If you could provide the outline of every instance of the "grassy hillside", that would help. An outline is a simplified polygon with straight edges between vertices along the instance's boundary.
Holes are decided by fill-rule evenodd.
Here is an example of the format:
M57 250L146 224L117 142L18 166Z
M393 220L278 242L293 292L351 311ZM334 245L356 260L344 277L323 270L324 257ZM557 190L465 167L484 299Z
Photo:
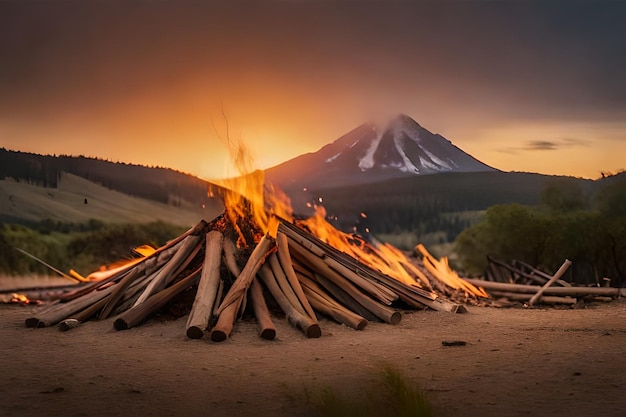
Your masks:
M31 184L52 188L57 188L61 176L65 173L70 173L110 189L119 191L125 194L156 201L166 204L178 205L185 201L209 205L211 199L207 194L208 182L197 177L163 167L150 167L120 162L113 162L90 157L61 155L61 156L44 155L8 150L0 147L0 179L13 179Z
M8 179L0 180L0 221L7 223L33 223L48 219L61 222L74 223L84 223L92 219L108 223L145 223L153 221L161 221L182 226L190 226L202 219L211 220L221 212L221 206L214 200L204 207L200 204L195 205L183 200L175 206L132 196L104 187L72 174L62 173L58 181L57 188L48 188Z

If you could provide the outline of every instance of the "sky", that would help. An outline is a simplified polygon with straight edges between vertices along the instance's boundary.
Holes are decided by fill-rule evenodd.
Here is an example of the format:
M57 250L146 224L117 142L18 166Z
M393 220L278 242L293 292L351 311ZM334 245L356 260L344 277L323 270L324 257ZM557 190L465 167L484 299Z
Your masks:
M235 174L226 142L230 139L249 148L257 168L267 168L307 152L313 152L367 121L381 123L399 113L407 114L431 132L441 134L469 154L497 169L594 178L626 167L626 1L449 0L409 1L340 1L290 0L276 1L104 0L60 1L0 0L0 147L28 152L93 156L107 160L172 168L208 179Z

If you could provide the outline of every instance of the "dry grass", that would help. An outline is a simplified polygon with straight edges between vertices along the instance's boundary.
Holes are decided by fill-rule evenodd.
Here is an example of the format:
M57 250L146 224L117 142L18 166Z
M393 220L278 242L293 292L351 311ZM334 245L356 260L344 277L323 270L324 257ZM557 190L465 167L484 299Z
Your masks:
M70 174L64 174L59 183L58 188L46 188L8 179L0 181L0 216L23 219L36 222L46 219L64 222L83 223L91 219L95 219L109 223L144 223L159 220L182 226L190 226L202 219L211 220L221 212L221 207L196 207L189 203L183 203L181 207L177 207L127 195L98 185L80 177Z

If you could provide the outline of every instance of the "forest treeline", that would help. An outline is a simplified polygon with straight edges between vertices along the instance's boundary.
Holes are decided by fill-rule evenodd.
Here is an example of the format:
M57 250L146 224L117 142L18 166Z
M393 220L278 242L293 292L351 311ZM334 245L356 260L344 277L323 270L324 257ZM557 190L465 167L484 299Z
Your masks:
M209 183L196 177L167 168L157 167L149 167L119 162L112 162L100 159L82 156L54 155L44 155L8 150L0 147L0 179L11 178L31 184L51 188L56 188L63 172L71 173L108 188L119 191L132 196L140 197L166 204L179 205L182 200L193 202L198 205L208 203L207 191Z
M420 240L427 235L438 234L440 243L453 242L462 231L476 223L484 210L494 205L514 203L526 205L536 205L542 200L542 189L555 181L565 185L578 188L586 195L593 195L598 185L595 181L571 177L557 177L528 173L480 172L476 173L452 173L422 176L358 186L313 190L314 196L321 196L328 213L337 220L333 223L342 230L348 231L355 227L361 232L366 228L377 234L392 235L411 233ZM359 213L365 213L365 218Z
M565 277L579 284L605 285L605 278L610 280L610 285L619 287L626 284L626 177L610 182L590 196L575 184L558 182L549 185L543 190L541 202L535 205L507 204L493 206L488 209L482 221L463 231L455 240L455 249L462 268L470 274L482 275L487 265L486 255L490 255L497 259L509 263L514 260L520 260L554 274L566 258L573 262Z

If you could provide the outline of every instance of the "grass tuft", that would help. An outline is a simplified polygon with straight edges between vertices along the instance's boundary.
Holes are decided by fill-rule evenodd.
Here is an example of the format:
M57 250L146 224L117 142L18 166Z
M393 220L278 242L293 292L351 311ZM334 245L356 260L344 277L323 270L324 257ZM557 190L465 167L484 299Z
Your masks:
M320 417L348 417L352 416L365 417L383 416L396 417L431 417L433 413L431 405L424 392L409 381L398 371L387 366L369 386L359 390L356 396L349 397L345 395L339 395L333 387L325 387L317 391L305 386L304 402L313 408L314 415Z

